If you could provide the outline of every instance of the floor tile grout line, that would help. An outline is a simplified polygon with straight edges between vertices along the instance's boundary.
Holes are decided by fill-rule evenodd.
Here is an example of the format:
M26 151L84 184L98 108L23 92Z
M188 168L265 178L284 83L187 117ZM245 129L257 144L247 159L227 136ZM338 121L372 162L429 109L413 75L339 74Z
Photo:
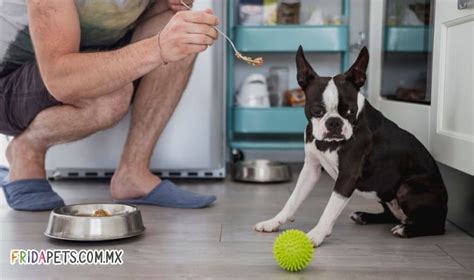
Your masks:
M219 242L222 242L223 226L223 225L222 223L220 229Z
M448 256L460 266L465 270L468 271L468 269L461 264L457 259L452 256L438 244L435 244L436 248L437 247Z

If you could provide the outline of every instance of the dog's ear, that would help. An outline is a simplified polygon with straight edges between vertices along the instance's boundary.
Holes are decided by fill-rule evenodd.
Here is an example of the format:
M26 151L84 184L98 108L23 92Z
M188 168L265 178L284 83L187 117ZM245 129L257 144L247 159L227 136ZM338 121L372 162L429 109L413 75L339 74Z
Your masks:
M369 59L369 55L368 51L366 47L364 47L360 52L358 57L354 63L350 68L345 74L347 80L351 82L359 89L365 84L366 80L366 73L368 65Z
M305 89L309 83L313 80L318 77L317 73L316 73L306 59L304 55L304 51L301 45L300 46L296 55L297 75L297 80L302 89Z

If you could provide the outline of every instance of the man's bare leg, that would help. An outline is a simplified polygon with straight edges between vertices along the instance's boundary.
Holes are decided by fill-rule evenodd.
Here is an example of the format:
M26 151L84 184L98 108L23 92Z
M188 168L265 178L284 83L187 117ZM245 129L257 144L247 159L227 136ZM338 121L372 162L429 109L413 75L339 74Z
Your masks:
M161 180L149 170L150 159L158 139L175 109L185 89L192 71L195 55L178 62L159 67L142 78L135 94L132 115L131 126L124 149L120 164L112 180L111 187L112 196L116 199L128 199L141 197L149 193ZM155 16L150 16L135 29L133 40L140 40L156 34L165 26L174 13L166 8L160 7L155 7Z
M118 91L93 100L81 101L74 105L65 105L53 106L39 113L27 129L13 140L9 145L7 151L7 158L10 164L10 168L9 181L15 181L25 179L42 179L46 178L44 162L46 153L48 148L56 144L69 142L83 138L93 133L111 126L120 120L127 113L134 87L130 84Z

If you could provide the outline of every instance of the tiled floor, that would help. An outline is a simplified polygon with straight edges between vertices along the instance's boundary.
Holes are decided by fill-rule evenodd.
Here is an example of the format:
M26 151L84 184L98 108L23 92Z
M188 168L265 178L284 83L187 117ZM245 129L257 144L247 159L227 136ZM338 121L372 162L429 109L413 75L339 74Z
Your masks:
M220 181L179 182L184 188L203 193L212 193L219 197L214 207L200 210L181 210L144 206L140 206L147 231L140 237L127 240L99 243L76 243L50 240L42 235L50 213L46 212L34 213L16 212L9 209L2 197L0 201L0 279L139 279L143 278L164 279L193 279L197 278L242 279L445 279L474 279L474 239L450 224L447 225L447 233L443 236L403 239L393 237L389 231L392 225L356 225L348 217L351 212L358 210L378 211L381 207L374 202L357 197L352 198L336 225L332 236L327 239L322 247L316 249L313 261L309 268L299 273L289 273L279 269L272 257L272 243L278 233L259 233L252 230L253 223L272 217L282 206L292 190L294 183L269 185L240 184L228 180ZM14 248L30 249L65 248L85 249L89 248L124 249L124 264L120 266L11 266L8 259L9 251ZM87 181L61 181L53 183L55 188L68 204L76 203L110 201L107 182ZM283 229L295 228L307 231L316 223L328 199L333 183L327 175L322 180L297 214L295 223L284 225Z

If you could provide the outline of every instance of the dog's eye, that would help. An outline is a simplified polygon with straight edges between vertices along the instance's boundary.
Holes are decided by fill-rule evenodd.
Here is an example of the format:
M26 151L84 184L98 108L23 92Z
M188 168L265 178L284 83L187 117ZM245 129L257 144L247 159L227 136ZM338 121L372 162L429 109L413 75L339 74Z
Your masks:
M317 118L321 118L325 113L325 109L321 107L313 107L311 111L312 116L313 116Z
M353 109L349 109L346 111L346 115L350 116L354 114L355 112L355 110Z

